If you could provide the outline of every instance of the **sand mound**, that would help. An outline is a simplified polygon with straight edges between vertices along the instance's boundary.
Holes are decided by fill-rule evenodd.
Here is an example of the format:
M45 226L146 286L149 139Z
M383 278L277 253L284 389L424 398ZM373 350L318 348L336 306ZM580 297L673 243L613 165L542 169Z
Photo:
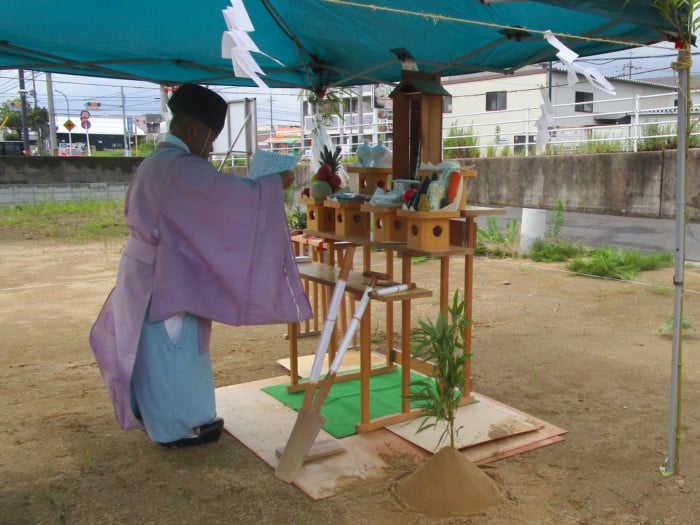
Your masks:
M494 481L458 451L446 445L416 470L398 481L396 491L400 501L417 511L433 517L446 517L472 514L483 511L500 503L501 499L497 492Z

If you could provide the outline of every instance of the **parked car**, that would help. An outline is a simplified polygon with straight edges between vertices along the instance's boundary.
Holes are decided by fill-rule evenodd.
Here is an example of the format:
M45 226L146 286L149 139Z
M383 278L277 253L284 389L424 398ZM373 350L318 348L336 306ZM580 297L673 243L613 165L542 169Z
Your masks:
M24 156L24 143L21 141L0 141L0 156Z

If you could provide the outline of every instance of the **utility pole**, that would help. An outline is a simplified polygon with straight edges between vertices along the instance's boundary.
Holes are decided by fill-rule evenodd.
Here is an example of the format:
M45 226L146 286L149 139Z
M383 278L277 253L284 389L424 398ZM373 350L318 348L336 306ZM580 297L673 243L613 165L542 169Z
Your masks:
M124 89L122 85L121 89L122 109L123 124L124 134L124 149L126 158L131 156L130 147L130 141L127 136L128 133L126 116L125 111L125 102Z
M23 69L19 69L19 91L21 102L21 117L23 132L23 141L25 154L29 154L30 150L30 145L29 130L27 110L27 104L26 97L27 91L25 87L24 74Z
M32 80L32 89L31 93L34 100L34 109L38 108L38 103L37 98L36 87L35 72L31 70Z
M364 142L364 131L363 118L364 114L363 93L363 86L358 86L358 115L359 119L358 126L358 133L359 137L357 141L357 147ZM351 147L352 149L352 142Z
M628 64L623 64L622 68L624 72L626 69L627 79L631 81L632 75L632 71L636 69L640 69L639 67L635 66L633 66L632 62L632 58L630 55Z
M50 152L53 156L57 150L56 119L54 104L53 89L51 72L46 72L46 86L48 103L49 123L49 144Z
M274 135L273 128L274 128L273 121L272 101L272 97L271 93L269 97L270 103L270 134L269 138L270 142L270 151L274 150L273 149L273 133Z

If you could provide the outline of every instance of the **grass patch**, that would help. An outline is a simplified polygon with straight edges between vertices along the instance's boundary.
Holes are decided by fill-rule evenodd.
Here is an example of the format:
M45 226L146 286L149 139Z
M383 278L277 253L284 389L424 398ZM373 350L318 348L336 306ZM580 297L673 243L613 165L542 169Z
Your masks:
M624 280L630 280L643 271L656 270L673 266L673 253L653 253L649 254L625 249L609 248L591 249L564 241L559 237L564 223L562 200L558 198L555 204L554 213L544 238L536 240L528 253L522 255L536 262L568 262L567 268L576 273L600 277ZM486 227L477 229L477 245L476 254L497 257L519 257L517 250L519 240L519 231L518 222L514 219L507 221L504 233L499 228L495 217L488 217Z
M0 207L0 238L4 240L56 240L64 242L83 242L123 237L129 234L124 222L124 200L109 200L103 201L87 200L61 203L49 201L34 204Z
M574 272L583 274L615 279L630 280L643 271L656 270L673 266L673 255L669 253L656 253L646 254L625 249L607 248L594 249L587 256L574 258L566 267Z
M546 242L538 238L534 243L528 255L534 262L564 262L576 257L584 256L590 253L590 250L581 246L565 242L558 240L554 242Z

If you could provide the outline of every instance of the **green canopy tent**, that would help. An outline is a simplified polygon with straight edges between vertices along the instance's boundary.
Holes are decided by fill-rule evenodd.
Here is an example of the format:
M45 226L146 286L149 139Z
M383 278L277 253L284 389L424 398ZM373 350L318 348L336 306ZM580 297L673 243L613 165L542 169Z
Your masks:
M399 81L401 73L400 59L412 56L420 70L446 76L484 71L509 72L526 65L555 59L556 50L543 40L543 32L550 29L570 48L583 57L676 38L675 28L660 17L650 0L543 0L539 1L419 0L258 0L244 2L255 31L249 34L264 54L254 54L269 87L315 88ZM232 4L224 0L203 0L194 4L181 0L98 2L73 2L68 6L45 0L3 0L2 13L5 22L0 29L0 68L25 69L59 73L143 80L167 84L190 82L214 85L255 85L250 79L234 77L230 60L221 57L222 34L227 28L221 11Z
M255 30L249 34L261 53L251 53L270 88L293 87L320 92L330 87L398 82L407 60L420 70L443 77L485 71L508 73L528 64L557 60L556 51L543 37L547 29L579 56L589 56L679 38L677 28L655 6L669 3L688 10L689 0L439 0L245 0L245 7ZM105 2L78 1L67 4L46 0L3 0L0 33L0 69L23 69L57 73L149 81L169 85L191 82L212 85L254 86L253 79L234 76L231 60L222 56L222 35L227 29L222 11L232 4L223 0L201 0L194 5L186 0L164 0ZM684 244L684 221L685 141L679 140L677 198L676 300L669 450L665 472L673 472L680 426L676 418L679 395L679 331L682 303ZM679 96L679 135L684 134L687 99Z

